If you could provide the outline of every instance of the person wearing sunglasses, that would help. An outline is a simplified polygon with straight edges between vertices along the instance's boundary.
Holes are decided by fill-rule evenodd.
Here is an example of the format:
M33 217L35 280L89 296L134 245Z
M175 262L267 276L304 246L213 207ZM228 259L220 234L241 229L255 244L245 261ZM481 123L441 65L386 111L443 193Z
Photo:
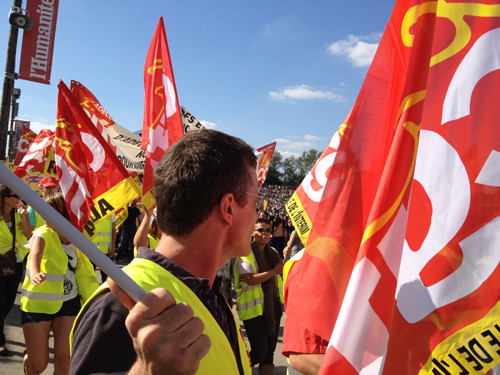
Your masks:
M255 224L251 246L252 251L248 256L239 258L234 267L235 281L235 288L237 300L237 311L244 325L251 346L250 357L252 366L259 364L259 375L269 375L274 373L274 353L278 338L280 321L282 313L283 294L282 279L283 263L279 254L274 248L269 245L272 230L269 221L262 219L258 219Z
M6 338L4 332L4 321L14 304L17 291L23 272L22 260L26 252L24 246L31 235L31 231L28 217L25 205L20 201L20 197L9 189L6 185L1 185L0 188L0 357L10 356L10 352L6 347Z

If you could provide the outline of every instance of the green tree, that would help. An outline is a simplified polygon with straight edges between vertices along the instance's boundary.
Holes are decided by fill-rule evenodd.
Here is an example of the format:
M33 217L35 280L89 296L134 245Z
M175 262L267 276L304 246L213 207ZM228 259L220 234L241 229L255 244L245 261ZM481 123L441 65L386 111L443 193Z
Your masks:
M282 185L282 166L283 156L279 151L275 150L269 166L268 172L265 183L271 185Z
M271 160L265 183L267 185L283 185L296 188L302 181L316 162L320 155L320 152L312 148L311 150L305 151L298 157L293 156L285 157L278 151L275 151Z
M296 187L300 184L299 177L297 166L297 160L295 156L289 156L283 160L282 166L283 172L282 185Z
M312 149L308 151L303 151L301 155L296 160L296 166L298 177L301 182L312 168L318 159L320 155L320 151Z

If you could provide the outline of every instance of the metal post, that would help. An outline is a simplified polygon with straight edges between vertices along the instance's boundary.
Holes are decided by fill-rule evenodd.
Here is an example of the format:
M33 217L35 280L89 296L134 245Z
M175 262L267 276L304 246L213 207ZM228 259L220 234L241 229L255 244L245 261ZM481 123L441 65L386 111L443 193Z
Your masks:
M6 153L7 137L8 130L11 98L14 85L15 73L15 64L17 43L19 27L11 26L10 31L7 52L5 73L3 86L1 106L0 109L0 160L5 160ZM21 8L22 0L14 0L14 7Z
M14 120L18 114L18 107L19 105L17 101L20 96L20 89L13 88L13 92L11 96L11 108L10 125L10 129L8 133L9 135L8 148L7 153L10 163L13 162L15 153L15 139L16 139L15 135Z

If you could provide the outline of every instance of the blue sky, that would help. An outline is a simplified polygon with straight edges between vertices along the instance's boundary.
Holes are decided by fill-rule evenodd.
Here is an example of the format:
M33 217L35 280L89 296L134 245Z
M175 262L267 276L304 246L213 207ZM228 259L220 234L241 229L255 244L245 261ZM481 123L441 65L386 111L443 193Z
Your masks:
M22 90L18 119L32 121L32 129L37 132L42 128L54 128L56 112L57 82L61 79L69 86L72 79L79 81L92 91L115 122L132 131L140 130L142 123L144 90L143 75L145 57L159 17L163 15L180 104L187 108L195 117L207 126L240 137L256 148L278 140L277 149L286 156L314 148L322 151L353 105L394 4L392 0L370 0L254 1L222 0L216 1L196 0L192 1L152 0L146 2L109 0L60 1L50 86L18 79L14 86ZM0 63L4 63L10 25L6 19L13 1L3 0L1 9L5 17L0 28ZM18 70L22 39L20 31L17 51L16 70Z

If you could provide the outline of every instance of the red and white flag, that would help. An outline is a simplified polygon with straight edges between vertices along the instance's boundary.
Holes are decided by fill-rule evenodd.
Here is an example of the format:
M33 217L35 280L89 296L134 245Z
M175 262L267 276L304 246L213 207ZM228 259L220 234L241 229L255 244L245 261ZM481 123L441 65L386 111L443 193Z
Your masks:
M106 217L127 204L138 196L138 192L130 176L111 149L74 98L65 84L60 80L58 87L57 120L55 138L55 155L60 186L64 196L73 225L81 230L85 229L88 235L92 237L92 225L86 225L92 215L93 222Z
M266 179L270 163L276 147L277 141L257 149L257 155L258 160L257 165L257 174L258 182L259 186L262 186Z
M162 16L160 17L146 57L144 76L145 94L142 136L141 148L146 151L146 159L143 183L143 196L153 188L153 172L168 148L178 140L184 133L179 105L164 25Z
M304 257L289 271L295 273L288 288L286 315L315 334L330 341L320 374L436 374L484 374L500 361L500 159L500 140L497 127L500 117L495 93L500 84L500 7L490 1L461 2L398 0L353 109L287 205L287 209L306 247Z
M140 149L141 141L140 137L115 123L112 118L89 89L79 82L71 80L71 92L84 111L89 117L94 125L128 171L140 172L144 171L145 156L146 152Z
M45 164L49 155L50 150L52 147L55 134L50 129L42 129L30 145L28 150L17 167L14 172L19 178L22 178L32 171L44 172Z

